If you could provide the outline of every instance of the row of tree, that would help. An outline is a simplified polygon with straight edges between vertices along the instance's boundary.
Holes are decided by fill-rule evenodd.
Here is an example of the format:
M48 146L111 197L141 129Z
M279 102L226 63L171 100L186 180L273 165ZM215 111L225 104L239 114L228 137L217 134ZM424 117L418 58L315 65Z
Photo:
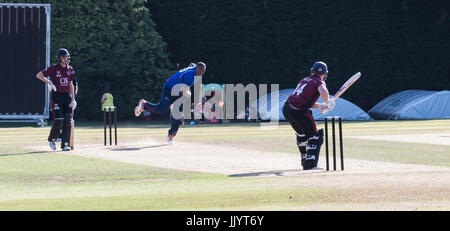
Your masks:
M155 24L151 17L145 1L141 0L112 1L106 0L82 0L78 1L64 0L27 0L23 3L51 3L51 62L56 63L56 51L62 47L67 48L71 55L71 63L79 80L79 91L77 97L78 107L75 113L76 119L91 120L102 120L102 116L100 100L106 86L110 86L114 98L114 102L118 109L118 119L133 119L133 110L140 98L145 98L151 100L159 99L162 83L176 67L169 61L166 45L159 33L155 29ZM32 81L37 81L34 77Z
M332 94L352 75L358 71L362 72L362 78L343 96L367 111L382 99L396 92L409 89L441 90L450 88L450 42L450 3L446 0L347 0L343 1L311 0L230 0L226 1L202 0L179 1L175 0L149 0L147 5L157 26L157 30L168 44L171 61L176 62L187 63L194 60L203 60L209 65L203 82L234 83L279 83L281 88L295 88L299 79L307 75L314 61L321 60L328 64L330 71L327 83Z
M348 0L344 1L308 0L230 0L226 1L204 0L120 0L24 0L23 3L51 3L52 14L51 41L52 62L56 62L54 55L59 47L67 48L71 54L71 63L80 81L77 119L101 120L100 101L105 86L111 86L120 119L131 119L134 107L140 98L158 101L163 81L176 69L175 63L180 63L182 67L192 62L203 61L207 63L207 71L203 83L279 83L281 88L294 88L300 78L309 74L309 70L314 61L323 60L329 65L330 72L327 83L331 93L335 92L346 79L358 71L362 71L362 78L343 96L366 110L388 95L406 89L442 90L450 87L449 55L450 51L450 8L447 0Z

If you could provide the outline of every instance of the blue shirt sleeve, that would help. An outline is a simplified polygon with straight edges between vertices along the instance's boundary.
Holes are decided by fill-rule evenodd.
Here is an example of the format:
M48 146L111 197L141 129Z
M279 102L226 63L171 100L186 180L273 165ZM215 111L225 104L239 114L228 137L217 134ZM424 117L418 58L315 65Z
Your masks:
M181 82L189 86L192 86L194 84L195 68L191 68L193 69L189 70L182 74L181 79L182 77L182 81Z

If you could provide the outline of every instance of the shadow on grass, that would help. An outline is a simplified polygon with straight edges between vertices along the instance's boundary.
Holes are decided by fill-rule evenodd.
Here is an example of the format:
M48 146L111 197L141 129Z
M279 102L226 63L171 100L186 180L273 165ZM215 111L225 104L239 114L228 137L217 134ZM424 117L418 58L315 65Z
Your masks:
M112 148L111 151L136 151L144 149L154 148L166 146L169 146L169 144L162 144L158 145L153 145L144 147L128 148Z
M145 121L118 121L117 123L118 129L125 128L170 128L170 121L166 119L159 119L157 120L153 120L149 122ZM261 126L259 122L245 122L237 120L231 120L227 123L217 124L201 124L189 125L191 120L186 120L185 122L186 124L182 127L257 127ZM101 122L97 121L76 121L77 125L75 126L87 129L103 129L105 125ZM280 125L286 125L289 123L280 121ZM109 126L107 126L107 130L109 130Z
M46 151L33 151L35 152L30 152L18 153L2 154L0 154L0 157L7 156L12 156L27 155L32 155L36 154L49 153Z
M227 175L230 177L247 177L266 176L286 176L285 173L293 173L302 171L304 170L296 169L288 169L286 170L276 170L268 171L256 172L246 173ZM305 170L307 171L311 173L312 173L315 171L325 170L323 168L319 168L317 167L311 170Z

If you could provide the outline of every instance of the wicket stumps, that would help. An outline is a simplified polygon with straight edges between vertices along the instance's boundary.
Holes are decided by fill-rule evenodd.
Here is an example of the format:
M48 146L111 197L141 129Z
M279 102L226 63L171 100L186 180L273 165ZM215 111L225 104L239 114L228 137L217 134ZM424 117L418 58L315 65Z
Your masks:
M326 117L324 122L325 132L325 147L326 157L325 155L326 163L326 171L330 171L329 165L329 161L328 132L328 121L332 120L331 121L332 125L332 140L333 166L333 170L336 171L337 170L336 161L336 144L335 127L335 123L337 119L338 121L339 136L340 154L340 158L341 170L344 170L344 165L343 148L342 127L342 118L338 116L334 116L336 117Z
M112 144L112 123L114 123L114 129L115 145L117 145L117 107L105 107L104 112L104 145L107 145L107 134L106 129L108 123L109 127L109 142L111 146ZM114 121L112 121L112 115L114 112Z

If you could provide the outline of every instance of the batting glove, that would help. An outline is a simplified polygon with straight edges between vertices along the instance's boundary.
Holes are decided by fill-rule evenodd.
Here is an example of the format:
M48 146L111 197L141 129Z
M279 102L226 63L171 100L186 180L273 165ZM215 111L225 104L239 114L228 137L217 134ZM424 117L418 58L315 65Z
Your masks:
M77 106L77 102L74 100L72 100L72 102L68 105L74 110Z
M332 108L325 103L317 103L318 107L319 111L320 109L321 114L324 114L330 111L331 111Z
M335 104L336 104L334 99L330 99L326 102L325 103L329 108L330 106L330 110L332 110L334 108Z
M50 83L48 83L48 89L50 93L52 90L56 92L57 90L55 85L50 81Z

